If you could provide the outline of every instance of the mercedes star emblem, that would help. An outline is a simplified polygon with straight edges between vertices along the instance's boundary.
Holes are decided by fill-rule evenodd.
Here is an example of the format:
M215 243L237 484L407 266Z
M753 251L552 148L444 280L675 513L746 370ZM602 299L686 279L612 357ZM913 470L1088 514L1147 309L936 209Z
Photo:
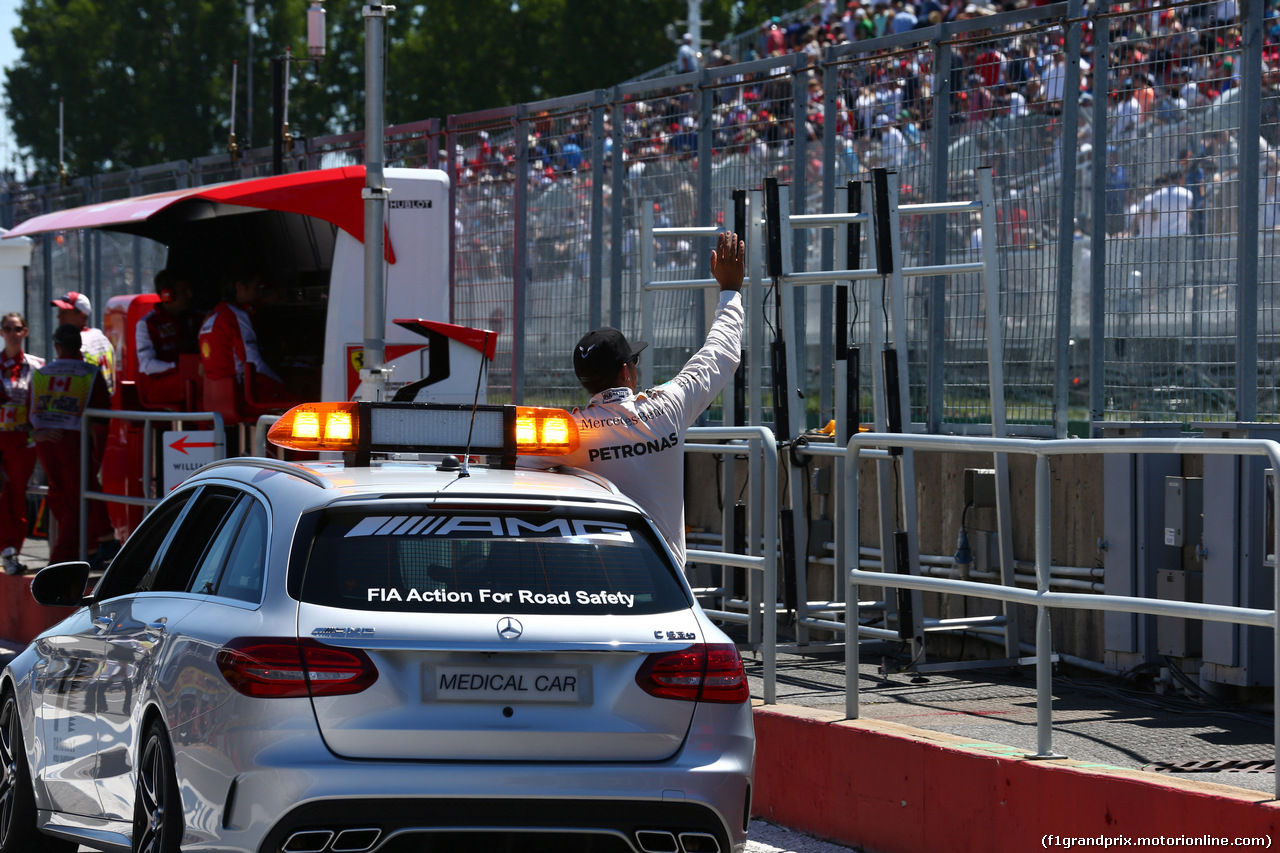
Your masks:
M498 622L497 627L498 633L501 638L509 640L513 640L519 638L523 632L523 626L519 621L511 617L505 617Z

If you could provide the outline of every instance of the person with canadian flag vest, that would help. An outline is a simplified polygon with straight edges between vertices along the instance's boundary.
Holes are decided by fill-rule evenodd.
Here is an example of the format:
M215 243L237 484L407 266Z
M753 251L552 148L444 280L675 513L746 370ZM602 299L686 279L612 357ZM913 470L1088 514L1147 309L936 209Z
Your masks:
M49 481L47 504L57 526L50 549L50 563L79 560L80 482L80 431L85 408L110 408L110 397L99 365L86 361L82 354L80 328L64 323L55 331L53 339L57 358L35 370L31 385L29 415L39 459ZM104 503L92 500L88 505L88 538L86 544L92 568L102 568L119 548ZM99 472L106 427L104 423L94 427L90 443L91 462L89 466L88 489L100 492Z
M83 294L73 291L69 291L61 297L51 301L51 305L57 308L59 324L73 324L81 334L81 349L85 361L98 365L101 369L108 393L115 393L115 352L109 340L102 331L89 325L89 319L92 309L90 300Z
M11 312L0 317L0 331L3 335L3 351L0 355L0 564L6 574L20 574L26 570L19 557L27 532L27 486L36 462L36 450L32 441L28 412L31 382L36 369L44 365L44 360L23 351L29 329L22 314Z

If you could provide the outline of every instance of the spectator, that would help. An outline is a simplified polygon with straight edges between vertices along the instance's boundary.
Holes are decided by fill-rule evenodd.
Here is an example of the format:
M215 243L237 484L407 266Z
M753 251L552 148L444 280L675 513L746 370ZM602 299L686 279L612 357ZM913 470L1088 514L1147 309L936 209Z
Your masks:
M1159 237L1182 236L1190 233L1190 213L1194 200L1191 192L1181 185L1181 173L1171 172L1157 178L1155 190L1143 198L1137 208L1137 221L1134 228L1135 235L1146 237Z
M855 12L855 24L854 28L855 34L854 40L866 40L874 37L876 29L874 20L867 12L865 8L859 7Z
M576 172L583 164L583 152L578 143L578 136L572 133L567 136L560 153L563 171L570 172Z
M58 324L71 324L81 331L83 360L101 367L108 394L114 393L115 383L115 356L113 346L100 329L90 327L88 321L92 310L90 300L84 295L70 290L62 297L51 301L52 305L58 309Z
M888 0L876 0L876 10L874 18L875 36L879 37L883 36L890 31L891 23L895 15L895 10L889 5Z
M780 26L780 19L775 16L766 24L765 35L764 52L766 56L773 56L784 55L786 48L785 33Z
M915 13L915 8L909 2L898 7L893 18L891 23L888 27L888 31L893 34L904 33L916 28L920 20Z
M865 20L865 12L855 0L851 0L847 4L846 9L840 20L840 24L845 36L846 41L852 42L859 39L858 26L860 20ZM859 17L858 12L863 13Z
M30 330L21 314L14 312L0 316L0 329L4 342L3 354L0 358L0 561L6 574L20 574L26 570L19 557L27 532L27 486L36 461L36 450L31 437L32 429L28 417L31 383L35 370L45 365L43 359L25 353L23 346Z
M1259 227L1263 230L1273 230L1280 229L1280 161L1274 152L1268 152L1265 159L1263 173L1259 180L1259 200L1260 204Z
M62 324L54 333L55 360L36 369L31 384L30 419L39 460L49 482L47 504L55 522L55 530L50 549L50 563L78 560L81 546L79 536L80 514L81 424L85 408L108 408L110 401L100 367L86 359L81 350L81 329L74 324ZM97 549L90 553L90 566L96 569L103 568L118 549L103 502L90 500L87 520L88 544L93 543ZM100 491L99 473L106 430L106 422L98 422L91 429L88 486L91 491Z
M1180 155L1180 165L1185 174L1184 184L1192 196L1192 201L1190 217L1190 230L1193 235L1202 236L1206 233L1205 186L1207 178L1203 161L1199 158L1193 156L1191 149L1184 149Z
M1109 116L1112 122L1111 138L1118 140L1131 140L1137 138L1142 115L1141 107L1135 95L1132 81L1126 80L1116 93Z
M1051 55L1051 63L1045 70L1041 77L1040 97L1045 106L1046 112L1055 115L1060 113L1064 95L1066 71L1065 54L1054 46Z
M880 144L880 164L888 168L896 169L906 165L909 159L909 147L905 135L891 121L888 116L881 114L876 117L876 134L879 138Z
M693 38L691 33L684 33L681 44L677 53L677 73L687 73L697 71L701 69L701 58L696 48L693 44Z

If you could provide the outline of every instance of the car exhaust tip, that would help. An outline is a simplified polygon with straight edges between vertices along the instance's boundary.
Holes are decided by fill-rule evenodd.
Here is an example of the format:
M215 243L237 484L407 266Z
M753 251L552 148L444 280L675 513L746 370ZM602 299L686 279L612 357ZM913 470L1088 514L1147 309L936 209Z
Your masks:
M374 847L380 839L381 830L376 828L345 829L339 833L331 848L332 853L363 853Z
M681 853L674 833L667 831L641 830L636 832L637 845L646 853Z
M281 849L283 853L323 853L335 835L332 830L306 830L297 832L290 836Z
M324 829L299 831L290 836L281 849L282 853L363 853L372 849L381 838L381 829L374 827L344 829L339 831Z
M694 832L680 833L679 839L682 853L719 853L720 848L717 840L714 835L708 833Z

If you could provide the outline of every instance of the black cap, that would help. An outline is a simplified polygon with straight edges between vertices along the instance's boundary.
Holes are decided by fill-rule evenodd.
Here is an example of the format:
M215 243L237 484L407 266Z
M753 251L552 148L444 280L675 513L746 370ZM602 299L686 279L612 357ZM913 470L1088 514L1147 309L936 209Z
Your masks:
M610 327L604 327L585 334L575 348L573 358L574 370L579 379L585 383L597 382L610 379L616 375L623 365L637 356L648 346L647 342L638 342L632 347L621 331Z

